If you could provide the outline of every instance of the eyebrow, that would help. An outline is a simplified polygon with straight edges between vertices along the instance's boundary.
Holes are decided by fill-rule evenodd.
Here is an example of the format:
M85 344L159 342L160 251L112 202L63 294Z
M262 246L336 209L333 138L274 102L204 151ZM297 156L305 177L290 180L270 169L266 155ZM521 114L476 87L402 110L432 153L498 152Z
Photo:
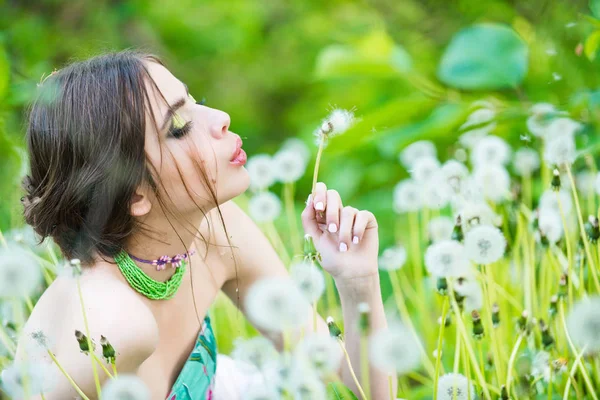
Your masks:
M168 109L164 119L163 125L161 127L161 131L162 131L166 128L176 111L184 105L186 101L186 98L179 98L175 103L171 105L169 109ZM183 85L186 91L187 96L189 96L189 91L188 86L184 83L182 82Z

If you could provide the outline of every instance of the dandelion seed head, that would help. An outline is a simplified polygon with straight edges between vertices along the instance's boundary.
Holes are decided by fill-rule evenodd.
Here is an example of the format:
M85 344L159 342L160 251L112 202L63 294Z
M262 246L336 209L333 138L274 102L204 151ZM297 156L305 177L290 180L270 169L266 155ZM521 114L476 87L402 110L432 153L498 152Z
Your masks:
M433 142L425 140L414 142L406 147L404 149L399 155L399 161L404 167L408 169L412 168L414 163L418 160L424 158L430 158L437 159L437 150Z
M258 326L266 330L280 332L285 329L289 329L300 328L306 321L309 310L309 305L301 291L292 280L281 277L269 277L260 279L251 286L246 297L245 303L249 319Z
M140 378L135 375L129 374L119 374L117 378L111 379L105 384L102 390L102 400L147 400L151 399L151 394L149 389L145 383Z
M549 208L540 208L538 214L538 228L540 232L544 235L549 242L555 244L562 238L563 234L563 227L562 220L560 215L555 209ZM537 237L538 241L542 238Z
M324 384L317 377L312 374L304 374L302 375L297 375L295 379L291 381L291 390L294 400L327 400L327 393Z
M575 180L576 187L580 192L582 194L587 195L594 192L595 188L595 180L596 176L591 172L587 170L584 170L575 175Z
M253 197L249 200L248 207L250 216L257 222L262 223L274 221L280 214L282 209L281 200L276 195L271 192L261 192L251 196Z
M497 124L493 121L496 115L495 110L488 108L480 108L471 113L466 121L459 129L464 132L459 138L459 143L463 146L469 149L473 149L476 144L495 129Z
M42 393L46 393L52 391L56 384L58 377L57 371L52 364L43 362L29 362L25 361L18 364L14 362L1 372L0 377L2 384L2 388L12 399L20 399L25 398L25 394L24 381L27 380L27 393L34 396Z
M41 269L36 259L23 249L17 246L12 246L0 249L0 298L21 298L31 296L41 282Z
M321 376L325 376L331 373L335 373L340 366L343 354L336 339L327 334L311 334L304 338L295 349L295 355L296 359L308 364L308 366Z
M507 198L510 192L510 177L507 171L503 166L491 164L484 164L476 167L473 176L475 182L479 187L485 198L497 203L501 202Z
M396 213L402 213L418 211L423 205L422 193L418 184L411 179L407 179L400 182L394 187L393 198L393 208Z
M530 112L531 114L528 118L526 124L529 131L534 135L538 137L542 137L545 136L546 131L551 121L551 115L557 112L556 108L552 104L546 103L537 103L531 107Z
M496 136L490 135L479 140L473 149L471 156L472 164L476 166L488 164L500 165L504 165L509 162L511 155L511 151L510 147L506 141Z
M445 162L441 168L441 175L449 187L456 193L460 193L469 175L468 169L463 163L452 159Z
M400 375L404 374L418 367L421 362L420 346L414 336L401 323L391 323L387 329L378 330L369 339L369 356L373 364L378 368L388 373L394 373Z
M600 353L600 296L594 295L576 302L569 311L567 318L567 328L573 342L577 346L579 351L585 347L585 355Z
M547 189L540 198L539 205L539 209L551 209L555 211L560 214L560 209L558 201L559 197L561 206L562 204L562 209L565 215L569 214L572 210L573 204L570 192L563 190L556 192L550 189ZM558 192L558 199L557 197Z
M247 388L244 392L244 400L280 400L281 396L280 395L275 388L259 384L254 384Z
M494 263L503 257L506 247L506 239L499 229L491 225L484 224L472 228L465 236L465 247L467 256L475 263L484 265Z
M574 139L575 135L582 127L580 123L571 119L567 117L561 117L559 118L555 118L551 120L547 127L544 137L545 141L553 140L559 138L567 138Z
M298 181L305 173L307 165L304 156L295 150L283 148L278 151L273 158L274 173L277 180L284 183L289 183Z
M569 135L561 135L548 140L546 140L544 147L544 159L548 164L557 166L568 165L570 166L575 160L577 156L575 141L573 137Z
M424 205L428 208L437 210L445 207L448 203L453 193L452 189L442 177L441 171L439 171L429 181L422 183L422 190L423 192L422 197Z
M239 338L234 341L234 348L232 352L232 359L242 361L241 368L244 369L244 362L261 370L271 362L275 361L278 357L277 351L270 340L269 340L263 336L258 336L248 339Z
M257 154L249 158L245 166L250 176L250 186L252 190L257 191L268 188L275 183L276 179L273 158L267 154Z
M420 183L425 183L431 181L436 175L440 169L440 162L436 158L428 157L424 157L414 161L411 168L410 172L412 177L415 182Z
M451 239L451 238L455 223L450 217L443 216L439 216L431 219L428 225L428 231L430 240L435 243L443 240L447 240Z
M356 121L354 114L352 111L336 108L325 118L318 129L314 133L320 143L321 137L330 138L342 134L348 130Z
M438 382L438 398L441 400L460 400L475 399L475 391L473 386L464 375L456 373L447 373L447 374L440 376Z
M405 263L407 259L407 252L405 248L400 245L396 245L398 246L389 247L385 249L379 257L378 261L379 269L387 271L392 271L400 269Z
M322 295L325 289L325 279L322 271L309 261L301 261L299 262L295 262L290 268L290 274L293 281L294 281L309 303L315 303Z
M309 162L311 157L311 153L309 148L304 141L296 137L292 137L285 140L282 145L281 149L290 150L301 155L306 165Z
M514 169L517 175L522 176L531 176L534 172L538 170L540 166L540 160L539 155L537 151L531 148L524 147L519 149L515 152L514 157L513 163Z
M454 277L463 275L468 270L470 265L465 253L464 246L459 242L452 240L442 240L429 246L425 253L425 265L430 274L440 277Z

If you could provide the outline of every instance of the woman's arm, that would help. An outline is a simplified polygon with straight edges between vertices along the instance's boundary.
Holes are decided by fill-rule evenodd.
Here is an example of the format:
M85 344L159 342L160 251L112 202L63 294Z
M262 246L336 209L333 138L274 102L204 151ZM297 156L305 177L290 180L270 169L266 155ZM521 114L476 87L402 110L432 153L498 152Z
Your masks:
M358 304L364 301L370 305L371 313L371 332L387 326L383 311L377 266L377 254L378 250L377 227L371 213L361 212L359 218L355 212L343 212L337 214L338 234L334 235L323 231L320 217L314 212L313 201L305 209L302 215L305 231L315 238L315 244L323 256L323 268L333 273L341 299L344 318L346 344L355 372L360 381L360 336L357 330ZM233 263L228 262L231 268L231 278L222 288L231 300L243 310L244 298L250 286L257 280L266 276L287 276L288 273L283 263L263 233L250 217L233 202L230 201L220 206L237 261L237 280ZM370 379L371 399L389 398L388 376L371 367ZM343 362L340 374L345 384L358 394L347 365ZM346 240L350 236L348 252L339 253L339 243L340 237ZM328 333L328 328L322 317L318 315L317 332ZM283 341L280 335L272 336L268 332L260 331L266 336L271 338L281 350ZM319 183L316 198L328 195L324 184ZM350 231L358 234L359 244L351 243ZM341 202L331 201L324 207L341 207ZM312 331L312 311L307 324L305 331ZM331 236L333 241L327 245L326 236ZM361 264L366 259L370 259L370 265ZM396 392L396 380L394 379L394 395ZM330 191L333 196L337 195L337 191ZM300 330L294 333L299 338ZM335 250L331 247L335 241ZM331 213L333 221L335 214Z

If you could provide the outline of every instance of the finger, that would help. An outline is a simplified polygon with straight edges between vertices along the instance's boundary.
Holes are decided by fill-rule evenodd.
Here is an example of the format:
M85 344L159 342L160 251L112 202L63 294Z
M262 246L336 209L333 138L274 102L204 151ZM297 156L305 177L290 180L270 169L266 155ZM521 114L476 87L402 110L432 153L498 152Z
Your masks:
M340 220L340 213L342 206L341 198L338 191L329 189L331 190L327 190L326 222L328 227L328 231L332 233L338 232Z
M352 229L354 224L355 216L358 211L355 207L347 206L342 209L341 213L339 233L339 251L343 252L347 251L352 239Z
M311 235L313 239L318 240L322 234L322 232L319 228L314 207L313 205L312 194L310 194L306 202L304 210L302 211L301 218L302 223L305 233Z
M318 182L315 187L314 196L313 195L314 200L313 204L316 211L325 211L327 204L327 194L326 196L327 189L326 185L322 182Z
M353 238L352 240L354 244L358 244L363 239L366 229L377 228L377 223L375 218L373 214L366 210L361 210L356 214L354 222L353 234Z

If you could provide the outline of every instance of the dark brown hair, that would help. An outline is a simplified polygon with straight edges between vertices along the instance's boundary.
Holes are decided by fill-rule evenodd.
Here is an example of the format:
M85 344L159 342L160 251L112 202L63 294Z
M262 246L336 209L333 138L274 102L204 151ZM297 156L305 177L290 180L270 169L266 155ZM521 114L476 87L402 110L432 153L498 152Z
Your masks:
M99 55L83 61L74 62L47 77L38 87L38 94L29 109L26 136L31 173L23 178L23 187L26 193L22 200L25 219L42 238L52 237L67 259L78 258L84 266L93 262L93 253L112 257L122 248L126 238L134 232L148 230L129 214L133 194L140 184L147 183L154 192L161 206L165 210L158 188L161 184L154 169L147 159L144 148L146 124L145 115L149 111L158 132L156 118L151 110L147 86L149 82L167 103L143 64L146 60L164 65L157 56L128 49L123 51ZM216 193L202 167L198 165L200 171L218 209ZM199 227L191 227L197 233Z

